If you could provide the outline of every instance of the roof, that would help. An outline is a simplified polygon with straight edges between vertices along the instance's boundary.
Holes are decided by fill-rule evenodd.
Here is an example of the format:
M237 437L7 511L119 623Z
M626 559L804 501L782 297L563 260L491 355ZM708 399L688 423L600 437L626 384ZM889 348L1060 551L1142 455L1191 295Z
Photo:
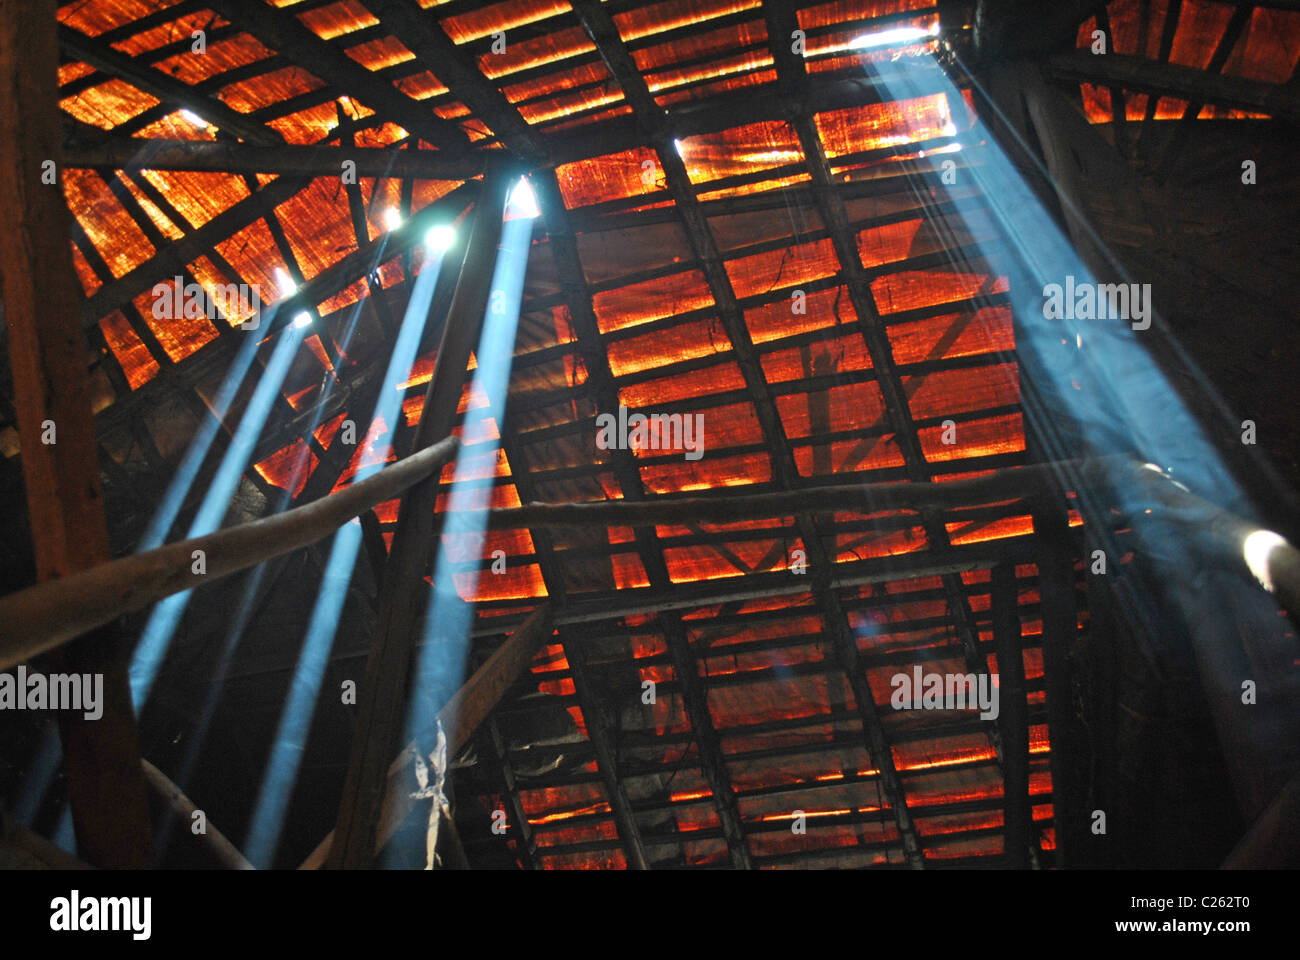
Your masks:
M75 122L62 181L72 214L115 545L129 550L213 398L255 306L247 301L224 318L154 319L154 286L179 274L201 285L256 284L263 304L296 295L314 323L254 450L247 513L303 490L316 468L337 470L318 489L345 486L366 462L366 444L345 465L325 455L345 420L369 417L366 389L381 373L421 262L418 228L472 217L487 167L506 156L529 172L544 214L531 245L505 422L473 417L487 402L465 387L461 464L474 463L495 504L657 499L895 481L952 481L1029 463L1008 267L985 197L944 173L982 160L976 96L954 57L970 45L962 6L909 0L760 5L759 0L443 3L84 0L63 7L62 107ZM844 866L997 863L1004 849L998 732L975 712L934 714L889 709L896 674L996 672L992 568L1009 563L1024 652L1034 842L1047 862L1056 844L1042 646L1041 539L1023 500L948 509L810 512L736 522L489 532L480 556L459 555L455 582L471 609L478 662L545 597L571 612L457 774L461 830L502 808L518 830L470 846L528 867L624 867L637 844L652 866ZM1107 5L1115 52L1205 69L1234 17L1232 5L1186 2L1176 30L1161 34L1161 0L1139 33L1137 3ZM1222 73L1271 82L1287 80L1299 53L1300 13L1256 8ZM619 410L702 417L705 451L598 448L596 417ZM272 638L236 655L225 703L239 704L242 678L276 676L238 723L249 739L269 738L298 638ZM344 721L317 716L304 777L336 794ZM404 392L395 448L408 447L435 358L437 329L428 330ZM934 89L897 102L863 68L886 74L904 56ZM341 630L331 670L355 670L368 639L365 608ZM1095 123L1110 119L1110 87L1075 82L1081 106ZM916 28L911 44L864 50L854 38L896 27ZM330 803L300 788L294 802L310 823L329 821ZM206 658L214 635L193 624L181 649ZM375 510L381 534L391 543L398 501ZM1189 100L1164 96L1154 116L1182 117ZM290 862L312 846L292 830L280 852ZM1127 117L1142 121L1154 103L1130 90ZM132 140L207 142L211 149L154 143L143 156ZM1260 111L1204 107L1207 117L1256 116ZM1079 24L1079 48L1090 45L1096 18ZM354 183L326 165L355 160ZM222 826L248 815L234 798ZM222 153L231 133L248 149Z

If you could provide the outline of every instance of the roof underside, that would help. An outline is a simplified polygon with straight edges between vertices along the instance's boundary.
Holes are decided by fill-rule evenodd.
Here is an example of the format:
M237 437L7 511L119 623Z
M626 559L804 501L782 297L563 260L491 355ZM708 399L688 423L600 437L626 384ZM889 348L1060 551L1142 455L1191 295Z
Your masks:
M761 6L758 0L574 3L552 0L426 3L80 0L61 9L66 61L59 67L71 165L135 138L219 142L233 133L251 146L247 169L135 169L87 161L63 172L85 314L116 549L133 547L241 341L250 305L224 319L155 320L152 287L179 273L201 285L257 284L265 302L282 298L277 267L303 287L315 324L260 438L242 497L247 514L303 489L345 420L371 416L352 402L382 371L420 259L408 240L370 277L362 266L385 236L385 210L455 219L472 211L487 156L507 152L528 161L543 210L532 244L505 423L474 416L487 402L465 390L462 464L473 462L495 505L654 498L896 480L943 482L1029 462L1005 263L998 230L975 187L944 183L944 163L980 164L975 98L958 70L956 103L941 91L893 102L865 76L901 56L940 74L945 40L960 50L965 22L925 0L858 0ZM629 850L614 806L627 805L651 865L891 865L996 862L1003 850L1002 774L992 725L966 713L889 710L896 673L995 671L990 569L1014 564L1028 701L1035 843L1048 862L1054 845L1035 527L1023 501L946 511L809 514L722 524L489 533L480 556L458 556L457 588L473 609L478 662L545 597L573 611L494 722L457 784L460 822L483 821L481 854L541 867L623 867ZM1232 26L1233 5L1184 0L1176 29L1163 29L1168 3L1117 0L1105 8L1116 51L1205 69L1229 28L1239 31L1221 72L1273 83L1288 80L1300 55L1300 13L1261 9ZM238 652L225 697L258 756L273 730L300 638L276 629L290 614L271 610ZM597 449L595 417L620 405L646 413L702 414L705 452ZM350 733L346 721L318 715L295 803L313 827L330 822ZM373 615L359 597L336 642L331 679L358 675ZM432 329L404 391L395 447L405 455L435 358ZM307 165L310 145L369 148L353 185ZM850 51L853 37L898 25L937 31L909 47ZM1189 102L1128 92L1127 118L1182 119ZM1111 119L1111 89L1074 84L1075 101L1095 123ZM293 863L320 838L289 829L280 853ZM216 634L193 621L177 651L204 651ZM344 486L367 460L365 444L324 488ZM236 794L220 822L237 837L247 798ZM496 808L521 828L495 839L486 828ZM387 543L397 520L395 500L375 511ZM835 635L851 638L860 672L847 669ZM1223 119L1259 115L1207 105L1199 115ZM788 55L793 29L806 31L806 55ZM206 31L207 56L192 56L192 30ZM175 703L193 681L172 669ZM1089 45L1096 20L1080 24L1079 47ZM506 554L506 573L489 573L496 550ZM218 770L203 782L238 792ZM240 687L271 675L276 688Z

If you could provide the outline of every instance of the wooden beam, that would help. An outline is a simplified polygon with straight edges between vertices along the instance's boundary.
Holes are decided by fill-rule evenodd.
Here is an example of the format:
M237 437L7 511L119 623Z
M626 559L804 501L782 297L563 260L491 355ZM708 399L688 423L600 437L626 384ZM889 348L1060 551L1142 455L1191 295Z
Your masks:
M147 783L154 791L182 821L187 828L191 825L193 815L198 809L176 784L149 761L142 758L141 763ZM205 831L201 834L204 844L223 866L229 869L242 870L254 870L253 866L216 826L205 818Z
M438 720L446 734L448 760L455 757L489 716L505 694L528 668L537 651L554 634L550 605L542 604L486 661L439 711ZM373 844L372 857L378 854L416 805L412 797L416 790L413 759L419 747L414 739L389 763L381 788L383 794ZM337 831L331 831L304 862L299 869L315 869L324 865L333 845Z
M426 105L410 98L382 76L371 71L352 59L337 46L321 38L297 18L291 10L242 0L210 0L210 6L231 22L239 24L266 46L324 80L340 92L355 96L372 109L440 149L465 150L469 145L468 136L453 122L441 119Z
M250 143L266 146L284 143L283 137L276 131L227 106L222 100L195 92L190 86L148 65L70 27L59 25L58 32L60 45L71 57L89 64L102 72L121 78L140 90L176 107L189 109L217 127Z
M999 675L999 724L1002 730L1003 808L1007 865L1016 869L1028 869L1032 816L1030 792L1028 713L1015 570L1012 565L1003 563L993 568L991 576L991 599L994 640Z
M64 163L75 168L204 171L312 176L338 176L347 160L354 163L359 177L382 177L453 180L468 180L484 172L485 152L449 155L441 151L410 149L384 149L313 145L254 145L224 141L198 141L113 137L90 144L67 146Z
M21 456L38 579L47 586L109 559L109 549L90 403L86 342L78 317L68 233L68 218L61 184L41 182L49 163L57 171L62 160L58 121L56 4L51 0L0 5L0 181L0 219L16 232L15 241L0 245L0 277L22 451ZM129 650L116 630L78 644L48 661L52 673L103 674L103 714L91 722L78 713L61 712L59 718L72 811L79 847L87 860L99 867L147 867L151 860L151 839L125 660Z
M431 475L455 455L459 441L449 437L339 492L305 506L198 537L78 570L68 575L0 598L0 669L7 669L61 645L85 632L142 609L170 595L199 586L320 540L350 519L399 494ZM207 568L203 575L193 573L195 551L203 552Z
M849 511L949 510L996 502L1022 500L1044 490L1059 489L1057 470L1073 468L1095 473L1103 469L1100 464L1080 460L1005 469L973 478L941 482L926 481L814 486L759 494L664 497L644 501L612 500L577 503L527 503L519 507L492 508L487 513L491 529L556 528L677 524L696 522L726 523L768 517L785 517L815 508L818 512Z
M436 540L436 476L408 491L402 498L380 599L380 622L367 664L360 698L356 740L352 746L336 827L339 840L330 850L330 866L355 868L367 866L373 858L384 787L384 769L398 742L405 719L407 675L428 593L424 580ZM478 346L501 232L505 189L511 173L504 164L489 171L466 246L459 277L413 443L416 451L440 436L449 434L456 420L471 351Z
M437 18L442 13L423 8L414 0L372 0L368 7L394 37L399 37L421 65L433 72L476 117L484 121L503 144L519 153L541 159L545 152L540 139L496 85L484 75L476 62L445 33Z
M1293 123L1300 121L1300 90L1286 85L1271 84L1239 77L1208 72L1171 63L1162 63L1145 58L1112 53L1097 57L1085 49L1048 57L1044 62L1045 75L1051 79L1114 86L1157 96L1171 96L1195 102L1215 104L1268 114Z
M298 311L313 307L373 271L377 253L381 250L393 257L422 241L430 225L453 218L480 195L480 183L469 181L408 217L400 226L347 255L302 285L295 293L264 308L256 335L266 338L290 323ZM162 373L101 412L97 419L104 426L128 424L158 403L179 380L185 390L209 376L222 376L241 344L237 337L218 337L186 358L183 372ZM109 285L83 303L83 317L89 326L163 277L166 265L157 257ZM226 237L218 232L208 231L215 219L176 244L195 238L178 256L194 259ZM347 388L331 391L322 423L345 402ZM277 435L259 442L254 462L284 445ZM257 220L261 214L247 198L230 210L250 205L244 212L243 227ZM317 412L313 408L301 410L291 429L301 432L298 425L311 423ZM99 298L110 286L115 288L102 303ZM331 316L345 317L351 306ZM267 186L266 191L283 182L283 178ZM283 202L268 196L269 203ZM379 377L383 371L376 369L372 374Z
M538 869L540 865L536 837L520 797L514 770L509 758L509 751L495 718L489 717L485 725L485 730L479 737L483 757L494 757L500 770L502 784L517 834L516 844L520 852L520 860L526 869Z
M804 108L807 103L815 103L818 112L887 102L893 99L885 87L871 79L855 77L809 78L802 85L802 99L782 95L766 87L712 97L703 101L674 106L665 110L654 105L655 115L663 113L663 129L671 138L714 133L745 124L786 119ZM596 125L600 129L547 140L552 163L561 164L641 147L646 144L646 132L638 119L617 117ZM885 73L885 80L906 78L909 83L921 85L923 93L941 93L951 85L939 66L912 62L904 76Z
M575 13L621 87L638 123L658 156L679 213L683 216L692 246L725 317L730 336L745 373L746 384L768 441L777 444L775 414L761 395L759 369L747 337L738 336L736 322L739 312L706 222L701 218L681 158L666 133L666 112L656 104L611 19L599 3L581 2L574 4ZM706 691L698 675L698 666L681 622L672 616L660 620L676 673L682 684L684 708L697 737L701 769L709 784L733 865L739 869L753 869L753 862L725 762L712 723ZM652 584L665 585L671 581L664 557L648 528L642 527L634 531L642 563ZM645 496L640 477L627 477L637 495ZM619 480L627 497L628 486Z
M1103 0L1056 0L1048 5L1036 0L978 0L973 19L973 30L976 55L983 61L1001 58L1041 55L1050 51L1073 47L1079 26L1105 4ZM1114 40L1108 37L1108 45Z
M209 250L263 217L264 203L272 207L282 204L307 186L308 181L294 177L281 177L263 187L256 196L247 197L217 215L200 227L157 251L155 255L115 280L105 284L83 301L81 311L85 327L96 324L100 318L118 308L159 281L183 270L185 265L206 254Z
M1253 824L1246 834L1230 853L1222 865L1222 869L1272 869L1293 868L1300 864L1300 773L1292 778Z
M48 840L9 817L4 810L0 808L0 870L23 869L91 870L90 865L65 851Z

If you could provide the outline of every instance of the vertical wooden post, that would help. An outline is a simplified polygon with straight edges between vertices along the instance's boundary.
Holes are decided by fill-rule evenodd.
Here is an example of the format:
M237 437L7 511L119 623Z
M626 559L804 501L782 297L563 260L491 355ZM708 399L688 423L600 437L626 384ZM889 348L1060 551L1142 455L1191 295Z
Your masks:
M21 457L39 581L62 577L110 558L88 388L88 359L71 260L66 206L60 183L61 133L56 71L59 59L55 0L0 4L0 220L10 235L0 247L0 275L22 449ZM152 859L145 791L125 662L129 650L112 628L105 628L46 658L51 672L104 674L102 718L89 722L78 712L59 715L72 812L80 850L85 858L99 867L145 867Z
M333 868L368 867L374 856L388 767L397 748L404 724L410 666L428 590L423 581L438 535L436 504L439 473L410 489L403 497L379 600L379 623L360 694L357 733L352 746L334 836L326 864ZM477 206L460 273L413 443L415 451L449 434L456 421L470 353L476 347L481 332L501 230L507 171L504 165L489 172Z
M1081 778L1076 774L1081 755L1080 732L1074 701L1073 659L1077 636L1077 602L1067 514L1056 504L1046 504L1034 513L1035 530L1044 547L1039 564L1039 577L1042 613L1042 643L1049 732L1051 743L1049 759L1052 778L1057 865L1072 866L1086 823L1082 807Z
M1002 733L1003 757L1005 857L1008 866L1017 869L1028 869L1032 820L1029 789L1029 757L1028 712L1015 571L1013 564L1003 563L993 567L991 578L991 602L994 640L999 674L999 722Z

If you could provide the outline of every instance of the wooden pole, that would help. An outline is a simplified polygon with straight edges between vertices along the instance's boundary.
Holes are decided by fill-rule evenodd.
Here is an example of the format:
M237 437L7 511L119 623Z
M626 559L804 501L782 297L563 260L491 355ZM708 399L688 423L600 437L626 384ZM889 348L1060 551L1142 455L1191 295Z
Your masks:
M994 639L999 675L999 722L1002 732L1004 793L1003 799L1005 842L1004 853L1007 865L1015 869L1028 869L1032 818L1029 789L1029 755L1028 716L1015 569L1011 564L1004 563L994 567L991 576L991 599Z
M1021 500L1055 484L1058 468L1085 465L1081 463L1047 464L998 471L982 477L946 482L899 482L812 487L795 490L735 496L661 498L645 501L615 500L580 503L529 503L513 508L494 508L488 514L491 529L625 525L629 526L699 522L721 523L767 517L784 517L815 507L819 511L867 511L946 509L974 506L983 503Z
M198 809L173 781L148 761L142 758L141 763L148 786L187 824L191 824L193 815ZM207 822L202 836L207 847L220 862L229 869L242 870L253 870L253 866L243 855L211 822Z
M1222 865L1222 869L1266 869L1293 868L1300 864L1300 774L1293 777L1262 813L1239 843L1233 849Z
M344 523L429 477L454 456L459 441L449 437L335 494L299 508L106 563L0 598L0 670L12 667L121 616L145 608L163 598L231 574L322 539ZM204 564L202 573L195 573L200 553Z
M482 665L439 712L438 719L447 735L447 756L450 761L465 745L511 687L527 669L538 649L553 635L552 613L548 605L543 605L533 612L514 634ZM415 806L412 796L416 789L413 760L419 745L412 740L388 766L374 849L376 855L397 830ZM324 864L336 834L333 830L303 863L300 869L316 869Z
M89 396L87 348L80 322L69 243L68 217L60 179L61 149L56 4L51 0L0 4L0 218L11 235L0 247L0 271L24 476L38 581L56 580L109 559L109 547ZM79 712L59 714L71 806L78 844L85 858L99 867L148 867L152 858L146 798L125 662L129 650L120 637L109 632L48 659L51 672L104 675L104 711L99 720L87 721Z

